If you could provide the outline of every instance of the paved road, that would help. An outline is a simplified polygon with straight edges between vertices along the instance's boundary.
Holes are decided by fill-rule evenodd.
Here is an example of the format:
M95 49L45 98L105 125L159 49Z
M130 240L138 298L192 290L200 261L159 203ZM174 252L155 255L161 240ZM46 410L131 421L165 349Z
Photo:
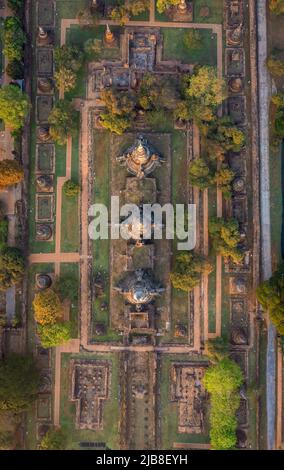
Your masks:
M271 275L271 243L270 220L270 190L269 167L269 106L271 90L271 81L266 67L267 53L267 31L266 0L258 0L257 5L258 37L258 62L259 84L259 114L260 136L260 192L261 214L261 250L262 270L263 278L268 279ZM275 328L269 323L268 331L266 385L267 401L267 443L268 449L273 449L275 445L275 418L276 396L275 386L276 382L276 358L275 335Z

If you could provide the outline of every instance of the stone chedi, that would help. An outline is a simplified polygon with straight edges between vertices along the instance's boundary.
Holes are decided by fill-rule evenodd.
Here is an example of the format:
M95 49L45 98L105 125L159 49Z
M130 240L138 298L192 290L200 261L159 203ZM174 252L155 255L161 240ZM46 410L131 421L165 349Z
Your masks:
M38 33L38 41L39 45L44 45L49 43L49 36L47 31L41 26L39 26Z
M122 155L117 158L118 161L125 165L130 173L139 178L143 178L151 173L164 161L163 157L156 152L154 148L150 145L146 139L141 136L139 136L135 143Z
M48 274L39 274L37 277L36 282L36 286L37 284L38 289L46 289L50 287L52 283L52 279L51 278Z
M38 225L36 229L36 236L38 240L45 241L50 240L52 236L52 229L49 225L41 224L42 225Z
M141 310L143 306L148 304L157 296L161 294L165 290L159 284L154 281L152 277L149 273L142 269L138 269L133 273L129 274L115 289L123 295L128 303L136 306L137 311Z
M104 39L106 44L110 45L114 43L115 39L113 32L111 31L108 24L107 23L106 27Z
M53 181L51 177L48 175L39 175L36 181L38 186L41 191L48 191L52 190L53 185Z

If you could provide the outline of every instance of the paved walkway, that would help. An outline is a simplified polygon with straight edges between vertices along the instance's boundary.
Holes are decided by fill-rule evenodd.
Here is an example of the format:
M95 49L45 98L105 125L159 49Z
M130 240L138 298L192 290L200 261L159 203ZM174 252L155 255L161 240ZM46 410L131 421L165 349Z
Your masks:
M271 83L266 64L267 58L267 4L266 0L258 0L257 5L258 39L258 66L259 88L259 113L260 135L260 192L261 214L261 251L262 271L263 279L269 279L272 273L271 254L270 210L270 182L269 161L270 157L269 142L269 109L271 89ZM275 336L275 329L268 319L267 367L266 384L267 408L267 445L269 450L273 449L275 445L275 418L276 396L275 390L276 378L276 359Z

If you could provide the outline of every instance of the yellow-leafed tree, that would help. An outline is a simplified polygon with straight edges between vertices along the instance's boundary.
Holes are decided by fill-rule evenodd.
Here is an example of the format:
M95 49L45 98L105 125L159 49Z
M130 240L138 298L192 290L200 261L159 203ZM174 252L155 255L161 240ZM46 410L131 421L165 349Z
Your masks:
M41 325L47 325L47 324L51 325L56 323L62 316L62 306L59 298L57 294L51 289L46 289L36 294L33 303L35 321Z

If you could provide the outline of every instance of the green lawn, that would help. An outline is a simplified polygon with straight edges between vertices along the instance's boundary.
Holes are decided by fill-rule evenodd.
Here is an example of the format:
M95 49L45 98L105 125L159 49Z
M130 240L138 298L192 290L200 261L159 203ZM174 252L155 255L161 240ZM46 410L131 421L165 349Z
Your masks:
M79 281L80 277L79 272L79 264L73 263L60 263L60 276L63 277L65 276L70 277L76 280L78 284L77 299L72 301L70 309L70 321L72 325L72 338L77 338L79 333L78 328L79 318Z
M78 252L80 245L79 223L80 219L79 210L79 196L67 197L62 191L62 204L61 227L61 252Z
M211 30L198 30L202 39L202 47L198 49L190 49L185 46L183 38L189 30L180 28L163 28L162 32L164 40L163 60L179 60L185 63L216 66L217 62L217 38L216 34L213 34Z
M187 141L185 133L178 131L172 131L172 200L173 204L180 204L188 202L186 188L188 183L187 180L187 154L186 145ZM188 336L175 338L174 335L174 331L176 324L180 323L184 325L188 328L188 293L172 288L172 302L171 341L176 342L188 342ZM175 256L177 253L176 240L173 245L173 252Z

